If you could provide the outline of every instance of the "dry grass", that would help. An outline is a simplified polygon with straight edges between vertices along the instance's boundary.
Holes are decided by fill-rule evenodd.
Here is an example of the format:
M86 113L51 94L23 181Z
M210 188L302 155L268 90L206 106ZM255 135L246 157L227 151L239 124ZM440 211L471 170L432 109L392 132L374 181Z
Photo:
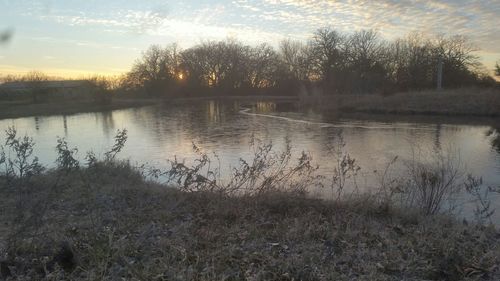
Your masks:
M345 112L383 113L400 114L421 114L444 115L464 115L487 116L500 116L500 89L470 88L439 91L426 91L402 93L389 96L373 95L357 95L325 97L314 101L310 100L305 102L320 104L321 107L331 110L339 110Z
M0 242L0 256L4 274L10 273L10 279L19 280L500 280L500 235L494 228L462 225L448 218L433 216L425 218L407 211L403 212L381 208L369 200L361 197L353 201L333 203L282 192L276 192L233 198L207 192L184 192L146 181L139 172L125 163L112 162L74 171L48 171L35 179L37 184L32 194L33 201L23 209L24 215L19 217L17 203L18 191L8 188L0 182ZM21 227L34 214L39 216L40 228ZM13 236L13 229L20 231Z

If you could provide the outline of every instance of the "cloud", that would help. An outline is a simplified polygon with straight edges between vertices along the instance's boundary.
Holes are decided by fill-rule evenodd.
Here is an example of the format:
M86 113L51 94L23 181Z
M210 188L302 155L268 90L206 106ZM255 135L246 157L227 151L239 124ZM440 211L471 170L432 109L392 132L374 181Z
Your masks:
M17 7L18 13L34 18L69 26L84 27L102 34L86 41L80 40L50 39L60 40L64 43L94 48L131 49L135 48L121 47L119 43L106 43L105 39L101 41L103 31L122 35L125 39L129 35L144 35L147 42L164 43L175 41L186 47L205 39L213 39L217 40L232 37L250 43L270 42L275 43L287 37L306 41L314 30L324 27L330 27L343 32L351 32L362 29L373 29L379 31L384 38L393 39L415 31L433 34L459 34L467 36L480 47L483 53L500 55L500 27L496 23L500 17L500 2L481 0L298 0L210 0L170 2L166 5L164 0L141 1L137 0L79 1L29 0L5 0L9 8L13 9ZM137 46L142 46L138 41Z
M126 34L141 34L145 35L169 37L178 41L183 45L190 45L206 39L223 39L229 37L237 38L247 42L276 41L284 37L278 32L263 31L261 29L238 24L222 24L218 23L218 19L222 17L225 12L225 7L221 5L211 7L207 7L193 11L190 15L184 18L180 17L167 18L167 12L161 11L120 10L106 15L102 14L80 14L74 15L70 14L62 15L57 14L41 15L39 18L46 21L51 21L72 26L96 27L103 31ZM118 46L111 46L99 43L73 40L63 40L66 43L73 43L79 46L102 47L121 48ZM54 38L40 37L36 40L61 40Z
M38 37L33 37L29 39L36 41L54 44L67 44L71 45L87 47L99 49L121 49L126 50L137 51L140 49L133 47L128 47L110 44L105 43L101 43L93 41L79 40L72 39L58 38L47 36L42 36ZM51 56L46 56L49 57Z
M160 36L168 36L175 39L174 41L179 41L183 46L187 46L198 43L201 40L222 40L228 38L234 38L250 44L258 42L276 42L283 38L282 34L274 32L268 32L255 28L238 25L227 26L211 25L200 22L195 22L180 20L169 20L166 23L150 34Z
M262 26L273 26L277 25L290 32L310 32L318 28L327 26L347 32L360 29L374 29L379 31L386 37L392 38L404 35L412 31L419 31L431 33L460 34L470 37L485 51L491 51L500 52L500 28L496 23L500 15L500 1L426 1L422 0L412 1L404 0L400 1L388 0L371 1L365 0L334 1L326 0L259 0L255 1L237 0L233 4L251 14L253 10L263 6L267 8L261 12L254 13L252 17L260 19Z
M500 28L495 24L500 15L500 1L462 0L445 1L429 0L380 0L376 1L360 0L235 0L222 3L212 3L198 4L193 7L188 5L173 11L163 4L147 8L130 7L124 8L117 8L121 3L114 1L114 9L96 9L84 11L51 8L50 13L40 14L40 10L47 10L47 2L36 1L29 11L38 14L41 19L74 26L104 27L108 31L112 32L142 34L177 37L183 35L188 38L203 37L217 38L230 36L237 34L248 40L264 41L271 38L277 40L284 37L306 38L316 29L327 26L346 32L362 29L374 29L390 39L407 34L412 31L419 31L431 33L460 34L471 37L484 51L500 52Z
M126 28L129 32L138 33L144 33L155 29L162 24L162 23L166 18L166 11L137 11L129 10L127 11L121 11L115 12L109 15L98 14L92 15L83 14L57 15L41 15L39 19L52 21L73 26L93 26L97 27L104 26L108 28Z

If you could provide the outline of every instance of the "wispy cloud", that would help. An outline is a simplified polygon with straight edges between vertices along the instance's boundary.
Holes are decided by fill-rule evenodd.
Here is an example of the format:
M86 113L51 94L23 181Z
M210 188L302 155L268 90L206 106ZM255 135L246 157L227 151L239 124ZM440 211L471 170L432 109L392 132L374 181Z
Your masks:
M116 33L128 34L126 33L158 36L165 36L179 40L182 45L189 45L205 39L223 39L229 37L234 37L249 42L276 41L284 37L282 33L266 31L260 28L237 24L222 24L217 21L225 14L225 7L222 5L217 5L209 8L207 7L193 11L187 18L172 17L168 17L166 12L155 11L122 10L106 14L60 14L40 15L39 18L45 21L51 21L72 26L80 26L104 28L100 30ZM102 47L111 47L104 44L87 42L76 42L76 40L66 41L71 42L81 46ZM117 45L112 48L119 48Z
M43 19L73 26L105 27L107 31L126 33L145 34L176 37L181 34L190 39L197 37L219 38L239 34L243 39L262 41L272 38L276 40L287 36L304 38L317 28L328 26L347 32L360 29L376 29L387 37L401 36L412 31L453 34L459 33L469 37L479 44L484 51L500 52L500 29L496 22L500 16L500 2L475 0L468 1L462 0L439 1L435 0L381 0L377 1L361 0L235 0L223 2L208 2L203 5L185 7L180 10L170 11L169 7L160 5L149 9L131 8L117 8L106 11L100 10L81 11L69 9L52 8L47 12L52 2L36 1L28 10Z
M246 9L249 14L260 7L267 7L261 12L256 12L252 16L263 21L268 25L278 25L289 31L308 32L321 27L328 26L348 32L359 29L376 29L386 36L391 37L401 36L412 31L420 31L432 33L461 34L470 37L486 51L500 52L500 28L496 23L500 15L500 1L450 1L428 1L420 0L414 1L404 0L400 1L386 0L373 1L363 0L335 1L321 0L317 1L305 0L259 0L255 1L235 0L234 4L242 9Z
M162 24L166 18L166 11L140 11L128 10L126 11L120 11L109 14L69 14L61 15L57 14L41 15L39 19L54 21L58 23L67 24L71 26L104 26L108 28L125 28L132 33L144 33L157 28L162 25Z
M110 44L105 43L101 43L93 41L79 40L72 39L58 38L47 36L40 36L36 37L29 38L34 41L41 42L56 44L67 44L71 45L87 47L101 49L121 49L126 50L137 51L140 49L133 47L128 47Z

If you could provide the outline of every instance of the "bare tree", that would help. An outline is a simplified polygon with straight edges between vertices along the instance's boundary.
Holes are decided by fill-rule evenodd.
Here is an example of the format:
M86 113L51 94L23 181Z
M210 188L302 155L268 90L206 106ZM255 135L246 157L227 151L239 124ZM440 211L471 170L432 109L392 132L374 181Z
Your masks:
M337 88L340 81L342 74L345 70L346 62L346 54L345 50L346 44L346 37L338 32L327 28L316 30L310 43L312 54L312 58L311 60L313 65L316 79L321 79L324 83L324 87L332 89Z
M442 60L444 67L443 73L444 79L443 84L448 87L455 86L460 86L473 83L479 79L482 65L479 61L479 57L475 53L479 49L465 37L460 35L452 36L439 35L435 40L433 47L434 52L433 63L436 66L438 60Z
M143 53L142 57L136 61L129 75L129 83L132 85L138 85L144 87L150 95L160 95L164 93L175 83L178 78L180 67L180 56L178 48L176 44L172 44L164 48L160 46L156 45L151 46L147 51Z
M225 41L219 42L219 48L220 52L219 57L222 66L224 66L222 74L222 79L218 81L221 87L228 89L240 88L246 86L244 81L248 81L249 71L250 64L251 48L240 43L234 40L227 40Z
M243 87L247 80L250 64L251 48L233 40L227 40L225 41L207 41L191 48L182 53L182 65L186 72L191 83L193 83L197 86L203 86L221 89L231 89Z
M441 35L434 38L428 38L420 33L412 33L405 38L396 40L389 44L387 55L388 58L386 64L392 81L397 85L400 90L431 88L436 82L438 61L442 61L444 65L443 81L444 87L456 87L482 83L486 80L483 69L475 53L477 49L466 37L460 36L447 36Z
M350 81L352 84L352 89L356 92L366 93L379 91L383 86L385 84L388 77L385 67L386 54L385 52L385 42L381 40L379 34L372 30L362 30L355 33L349 37L348 62L355 75L353 77L356 81Z
M478 66L479 62L479 57L475 54L479 49L471 42L464 36L458 35L448 37L444 35L439 35L435 40L435 48L439 55L449 63L447 64L455 64L452 66L459 67L474 67Z
M287 39L280 42L280 55L283 62L285 66L287 73L291 79L296 79L299 81L308 81L311 75L312 70L311 59L311 52L310 48L302 42L289 39Z
M289 39L282 41L277 51L267 44L252 47L230 39L222 41L206 41L180 52L175 44L164 48L157 46L150 47L136 63L123 84L127 87L145 88L150 94L166 92L173 87L187 87L192 92L211 89L217 90L217 94L242 92L246 89L258 89L271 87L286 94L294 93L299 89L322 86L325 93L385 93L389 91L433 88L436 82L437 61L444 61L444 86L461 86L491 83L491 78L486 75L475 53L477 49L464 36L441 36L429 38L420 33L414 33L390 42L383 39L375 30L362 30L349 35L329 28L317 30L307 43Z
M278 73L281 67L278 53L269 45L264 43L256 47L251 49L250 53L248 69L248 83L251 87L256 88L260 88L271 87L276 86L276 82L278 79Z
M320 79L323 85L325 92L336 93L367 92L374 92L381 88L387 81L389 76L385 67L387 56L387 48L385 42L379 38L378 33L372 30L363 30L350 35L346 35L334 30L327 28L316 30L312 39L309 43L312 50L312 61L314 66L316 77Z

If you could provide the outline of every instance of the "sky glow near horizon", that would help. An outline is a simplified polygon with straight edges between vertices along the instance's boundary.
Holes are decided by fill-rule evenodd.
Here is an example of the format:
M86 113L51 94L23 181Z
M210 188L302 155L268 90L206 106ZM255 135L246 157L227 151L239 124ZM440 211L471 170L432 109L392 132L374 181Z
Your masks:
M14 34L8 43L0 46L0 75L24 73L34 69L43 71L53 76L70 77L94 74L114 75L126 72L143 51L153 44L165 45L176 42L185 49L204 40L220 40L230 37L252 45L265 42L276 46L281 39L289 38L306 41L317 28L328 27L347 33L362 29L376 29L384 39L394 39L415 31L431 34L443 33L450 35L460 34L469 37L480 50L478 54L489 71L500 57L500 27L497 23L500 16L500 1L458 0L454 1L388 0L371 1L367 0L326 1L302 0L227 0L223 1L205 0L196 1L134 0L89 0L85 1L69 0L0 0L0 30L11 30Z

